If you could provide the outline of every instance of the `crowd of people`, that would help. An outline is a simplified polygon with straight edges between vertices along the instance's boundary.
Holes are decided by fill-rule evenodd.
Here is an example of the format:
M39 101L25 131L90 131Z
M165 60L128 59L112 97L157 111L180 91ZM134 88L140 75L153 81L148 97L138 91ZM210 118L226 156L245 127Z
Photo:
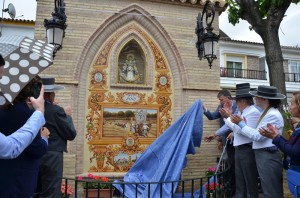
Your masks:
M19 93L13 100L12 103L8 103L0 107L0 173L1 177L0 182L0 197L7 198L18 198L22 197L31 198L56 198L61 196L61 187L63 168L63 152L67 152L67 140L73 140L76 136L76 131L71 117L72 111L71 107L61 108L55 101L55 92L64 88L55 84L55 78L42 78L35 76ZM5 61L0 54L0 78L3 77Z
M284 196L283 191L283 164L281 155L279 149L290 158L287 176L290 190L296 197L300 195L300 189L297 193L295 186L300 186L300 126L299 119L293 119L294 123L290 123L294 126L294 132L288 141L282 135L284 124L284 120L280 112L281 100L287 97L279 93L276 87L270 86L258 86L258 90L251 90L249 83L236 84L236 97L232 98L229 90L221 90L217 96L220 102L215 112L211 113L208 109L203 106L204 113L209 120L220 118L220 128L214 133L204 137L205 141L209 142L217 136L221 136L223 140L227 138L227 158L228 162L231 166L230 173L232 177L230 179L232 197L239 198L258 198L258 177L260 181L264 197L269 198L281 198ZM293 94L289 110L294 118L300 118L300 91ZM230 150L233 146L234 150Z

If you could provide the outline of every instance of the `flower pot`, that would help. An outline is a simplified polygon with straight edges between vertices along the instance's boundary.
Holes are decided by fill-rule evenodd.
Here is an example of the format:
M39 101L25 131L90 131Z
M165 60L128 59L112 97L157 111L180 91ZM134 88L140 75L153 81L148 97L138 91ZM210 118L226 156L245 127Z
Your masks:
M110 189L100 189L100 195L99 197L102 198L110 198ZM88 198L98 198L98 193L98 189L88 189ZM86 189L83 189L84 194L84 198L86 198ZM112 190L112 196L114 191L115 190Z

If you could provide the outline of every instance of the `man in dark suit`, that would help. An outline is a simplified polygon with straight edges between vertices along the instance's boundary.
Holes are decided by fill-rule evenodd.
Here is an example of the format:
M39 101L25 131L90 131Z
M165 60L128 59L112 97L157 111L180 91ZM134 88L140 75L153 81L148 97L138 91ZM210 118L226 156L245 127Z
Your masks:
M73 140L76 136L76 132L71 116L71 108L69 107L65 109L53 103L55 98L55 92L65 88L62 86L54 85L56 79L52 78L42 78L45 90L44 96L45 102L45 117L46 123L45 125L49 130L51 134L49 140L48 150L45 156L41 159L39 175L39 180L37 192L34 197L45 198L57 198L61 196L61 187L63 167L63 152L67 152L67 140Z
M0 198L17 198L21 197L28 198L33 195L37 182L39 163L41 158L47 151L48 131L44 134L42 129L41 132L36 135L32 142L19 156L14 159L0 159ZM28 99L32 94L32 90L35 84L42 84L40 79L37 75L23 88L13 101L13 105L9 103L0 109L0 131L5 135L9 135L25 124L28 119L34 112L31 104Z
M227 118L231 114L227 115L230 110L232 115L236 111L237 107L236 102L232 99L231 94L228 90L224 89L218 92L217 98L218 98L220 103L214 112L210 112L203 104L203 107L204 115L210 120L220 119L220 128L214 133L204 137L205 142L209 142L218 136L222 138L222 142L224 146L228 135L233 131L225 125L224 126L225 123L223 119L223 118ZM232 195L236 194L235 193L235 184L234 167L235 161L234 163L235 150L232 143L228 141L226 148L227 155L227 159L231 166L230 170L231 188Z

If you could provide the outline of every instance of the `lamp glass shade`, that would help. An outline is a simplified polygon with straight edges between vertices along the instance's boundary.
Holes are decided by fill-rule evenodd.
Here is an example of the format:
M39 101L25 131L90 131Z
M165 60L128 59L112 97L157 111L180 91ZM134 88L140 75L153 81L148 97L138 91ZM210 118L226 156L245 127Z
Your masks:
M61 46L62 45L63 35L64 32L63 29L55 27L51 27L49 28L48 28L46 32L47 36L47 40L49 44L52 44L56 46L57 45Z
M204 56L207 57L207 56L212 57L216 56L217 41L213 40L207 40L205 41L204 42Z

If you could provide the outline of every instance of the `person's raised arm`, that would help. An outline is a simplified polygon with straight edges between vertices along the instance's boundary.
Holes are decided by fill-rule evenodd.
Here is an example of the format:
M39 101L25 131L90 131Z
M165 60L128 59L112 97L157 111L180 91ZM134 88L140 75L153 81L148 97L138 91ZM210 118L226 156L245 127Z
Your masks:
M44 111L44 97L43 99L44 90L43 86L42 86L40 94L38 98L36 99L32 97L30 98L30 102L35 110L36 110L33 114L22 127L15 132L9 136L7 136L7 137L0 133L0 158L2 159L6 159L15 158L22 153L25 148L32 142L35 137L39 132L41 127L45 124L45 120L43 115Z
M44 86L42 85L39 97L36 100L34 97L30 97L30 102L29 102L33 107L36 111L39 111L43 113L44 115L44 96L43 98L44 94Z

